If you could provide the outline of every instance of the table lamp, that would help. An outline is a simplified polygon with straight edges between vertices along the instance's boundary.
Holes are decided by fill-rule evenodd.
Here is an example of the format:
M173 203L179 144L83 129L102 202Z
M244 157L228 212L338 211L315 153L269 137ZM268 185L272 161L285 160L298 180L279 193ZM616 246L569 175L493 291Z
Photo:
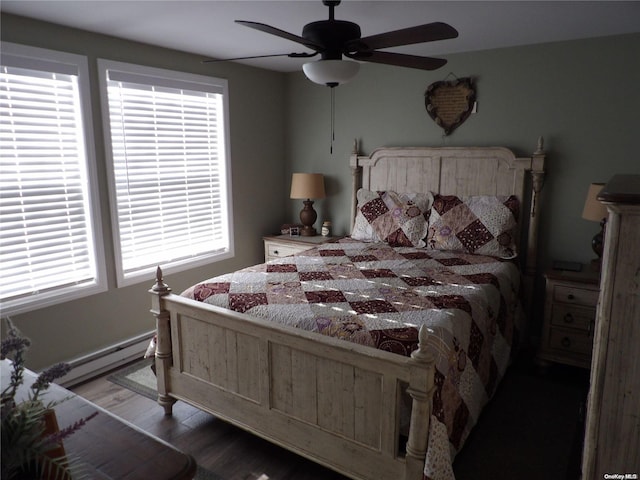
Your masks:
M325 198L324 179L323 174L311 173L293 173L292 177L290 198L295 199L303 199L304 207L300 213L300 219L303 226L301 230L300 234L304 236L313 236L318 235L313 225L317 219L317 214L313 207L313 199Z
M604 231L607 215L607 209L597 198L597 196L604 186L604 183L592 183L589 188L585 202L582 217L587 220L600 222L601 230L592 238L592 248L598 257L592 261L592 266L597 269L599 269L603 252Z

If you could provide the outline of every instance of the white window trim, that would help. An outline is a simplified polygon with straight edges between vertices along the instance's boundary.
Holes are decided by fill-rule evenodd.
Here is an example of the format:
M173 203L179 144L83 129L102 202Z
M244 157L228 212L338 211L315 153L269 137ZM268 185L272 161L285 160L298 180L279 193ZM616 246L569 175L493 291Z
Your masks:
M85 56L6 42L2 42L0 49L3 55L10 55L23 58L27 61L44 62L53 62L59 64L66 64L71 71L77 72L78 79L81 113L84 132L84 146L85 150L88 187L88 198L90 222L92 229L93 252L95 257L96 274L93 282L52 289L48 291L34 292L32 296L3 302L1 308L1 315L11 315L23 313L104 292L108 289L105 260L105 254L100 213L94 137L93 131L88 62Z
M234 257L233 215L231 181L231 167L229 123L229 97L227 80L218 78L133 64L102 59L98 59L98 68L104 137L110 208L115 258L116 279L118 287L122 287L148 281L154 278L156 266L138 269L136 272L125 274L123 266L119 227L118 222L116 186L109 111L109 102L107 88L107 71L113 72L118 71L129 77L136 75L146 76L152 79L161 78L167 81L166 85L180 88L182 82L198 83L215 87L223 93L223 110L225 153L225 198L227 206L225 217L225 222L227 227L229 244L227 249L181 260L169 262L160 266L165 274L176 273L230 258Z

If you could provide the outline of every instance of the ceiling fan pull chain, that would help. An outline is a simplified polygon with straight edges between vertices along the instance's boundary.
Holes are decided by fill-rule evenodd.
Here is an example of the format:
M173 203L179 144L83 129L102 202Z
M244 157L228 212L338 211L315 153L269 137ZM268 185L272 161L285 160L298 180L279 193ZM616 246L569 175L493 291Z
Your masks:
M332 86L330 89L331 100L331 135L330 150L330 154L333 155L333 144L335 140L335 90Z

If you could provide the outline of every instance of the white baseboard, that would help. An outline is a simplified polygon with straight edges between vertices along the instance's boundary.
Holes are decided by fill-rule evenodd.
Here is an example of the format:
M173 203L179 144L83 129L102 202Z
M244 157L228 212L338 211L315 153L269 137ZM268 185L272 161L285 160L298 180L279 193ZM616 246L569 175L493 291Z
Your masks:
M73 368L68 374L55 382L65 387L72 386L137 359L142 358L148 346L150 340L156 332L153 330L86 355L71 360L66 362Z

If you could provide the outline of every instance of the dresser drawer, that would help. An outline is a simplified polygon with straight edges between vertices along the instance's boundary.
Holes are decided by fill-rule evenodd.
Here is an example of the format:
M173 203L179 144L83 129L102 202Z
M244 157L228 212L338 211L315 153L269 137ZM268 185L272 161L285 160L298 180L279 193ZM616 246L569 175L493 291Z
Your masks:
M553 289L553 300L559 302L595 307L597 304L599 293L598 289L590 288L582 288L574 286L560 285L555 285Z
M552 328L550 333L549 346L553 350L590 356L592 351L593 337L585 333L572 331L558 328Z
M567 328L575 329L591 333L596 314L595 308L590 308L558 303L552 304L551 324L555 326L559 326Z

